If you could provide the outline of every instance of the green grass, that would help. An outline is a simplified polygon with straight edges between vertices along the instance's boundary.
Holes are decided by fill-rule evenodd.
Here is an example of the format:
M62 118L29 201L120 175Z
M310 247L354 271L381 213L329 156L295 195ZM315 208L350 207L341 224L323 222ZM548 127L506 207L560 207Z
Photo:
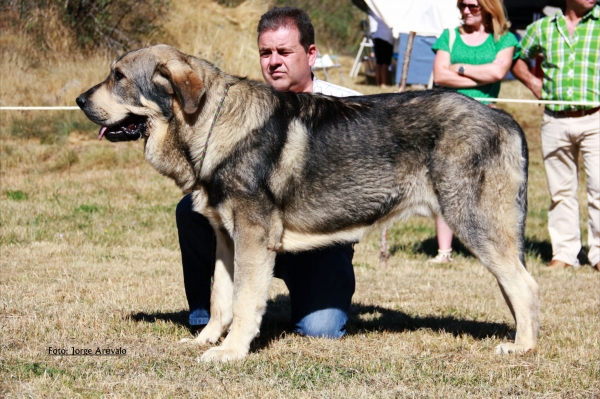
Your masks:
M64 111L50 111L50 114L36 114L26 113L15 118L11 121L10 130L10 136L15 138L26 139L38 139L41 144L59 144L63 145L71 132L76 131L87 131L94 130L95 125L91 122L80 112Z
M27 200L29 196L28 195L28 194L20 190L7 190L6 193L7 197L12 200L16 201L20 201Z

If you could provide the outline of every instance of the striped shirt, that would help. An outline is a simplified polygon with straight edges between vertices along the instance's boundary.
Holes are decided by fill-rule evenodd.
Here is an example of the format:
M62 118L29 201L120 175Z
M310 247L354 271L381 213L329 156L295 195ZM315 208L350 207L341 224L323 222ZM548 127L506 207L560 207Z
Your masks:
M543 54L544 58L541 67L544 74L542 90L542 100L600 102L600 6L596 4L583 18L578 24L570 38L565 16L560 12L553 16L548 16L529 25L521 42L522 51L520 57L526 60L534 58L538 54ZM548 105L548 110L557 111L592 108L593 106Z
M313 93L319 93L336 97L361 96L362 94L356 91L340 86L332 84L328 82L322 81L313 76Z

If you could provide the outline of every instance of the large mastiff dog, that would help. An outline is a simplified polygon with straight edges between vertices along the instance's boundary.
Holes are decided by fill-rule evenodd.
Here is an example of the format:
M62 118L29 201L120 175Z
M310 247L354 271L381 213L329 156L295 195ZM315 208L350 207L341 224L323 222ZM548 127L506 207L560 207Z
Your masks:
M252 339L258 334L273 272L276 251L296 251L359 239L369 228L380 228L412 214L442 215L455 233L497 280L518 327L514 343L500 343L497 353L520 353L536 349L539 326L539 297L537 284L524 267L523 246L526 203L528 154L522 130L509 115L451 91L428 91L343 98L306 94L280 93L263 84L223 73L210 63L182 53L169 46L161 45L129 52L113 63L108 78L79 96L76 101L89 119L102 126L99 137L115 141L145 139L144 156L159 172L173 179L184 192L193 192L194 209L208 217L217 234L217 255L209 323L195 340L199 343L215 343L230 329L221 346L209 349L201 359L223 361L245 357Z

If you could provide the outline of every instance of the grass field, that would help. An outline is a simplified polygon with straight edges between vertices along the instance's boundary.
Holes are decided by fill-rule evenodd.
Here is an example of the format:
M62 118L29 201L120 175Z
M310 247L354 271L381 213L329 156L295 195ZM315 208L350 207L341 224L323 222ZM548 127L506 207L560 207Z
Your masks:
M300 337L288 331L289 299L284 284L275 278L260 335L246 360L229 364L202 364L197 361L204 348L178 343L180 338L190 337L174 213L181 194L173 182L161 176L143 160L141 143L114 144L96 140L97 129L78 112L24 113L0 113L0 397L98 397L415 398L478 397L600 398L600 273L593 272L582 252L582 268L551 272L543 269L552 256L546 224L549 201L541 157L539 132L542 109L535 105L505 105L526 131L530 152L529 209L527 224L527 266L540 286L542 300L539 351L522 356L495 357L493 348L514 333L514 322L493 277L457 242L455 261L450 267L425 264L436 251L434 225L430 219L416 218L390 228L388 268L378 266L378 234L370 235L355 247L356 289L347 336L337 341ZM0 36L0 105L72 105L77 94L106 76L110 59L103 55L42 58L17 36ZM210 59L229 72L260 78L255 47L254 26L268 2L254 0L237 9L223 9L206 0L201 10L188 0L173 3L182 10L166 22L167 36L184 51ZM504 83L501 98L531 98L519 82ZM63 349L70 353L74 348L118 352L109 356L55 356ZM346 79L346 85L367 95L381 90L364 84L362 77L355 81ZM586 191L580 188L582 232L586 241ZM353 59L341 57L346 77ZM331 72L334 83L341 83L337 71ZM198 29L198 34L180 35Z
M376 233L356 246L355 265L357 285L347 337L337 341L301 337L287 331L289 299L283 282L275 279L261 333L245 361L225 365L197 363L204 348L176 342L191 335L186 325L186 307L174 217L175 207L182 195L172 182L156 173L142 158L141 143L115 144L95 139L95 129L78 113L64 113L46 117L23 114L4 118L1 135L0 304L0 393L5 397L465 397L592 397L600 395L600 299L598 293L600 276L589 267L553 272L543 270L551 255L546 226L548 199L540 156L539 129L540 108L533 105L510 108L526 130L531 151L527 265L540 285L542 302L539 351L523 356L496 357L492 349L514 331L514 323L492 276L458 243L456 261L450 266L434 266L424 263L436 250L433 221L417 218L394 226L390 232L390 260L387 269L378 267ZM111 349L126 353L116 356L53 356L60 349L72 353L72 348ZM526 96L516 82L505 84L504 96ZM365 93L377 90L358 81L351 86Z

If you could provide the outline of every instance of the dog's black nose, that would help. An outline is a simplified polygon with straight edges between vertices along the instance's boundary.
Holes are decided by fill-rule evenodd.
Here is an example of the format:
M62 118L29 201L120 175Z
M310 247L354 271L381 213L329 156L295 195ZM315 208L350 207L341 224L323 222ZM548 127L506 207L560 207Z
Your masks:
M83 109L84 108L86 104L86 100L84 96L82 94L81 96L77 97L76 102L81 109Z

